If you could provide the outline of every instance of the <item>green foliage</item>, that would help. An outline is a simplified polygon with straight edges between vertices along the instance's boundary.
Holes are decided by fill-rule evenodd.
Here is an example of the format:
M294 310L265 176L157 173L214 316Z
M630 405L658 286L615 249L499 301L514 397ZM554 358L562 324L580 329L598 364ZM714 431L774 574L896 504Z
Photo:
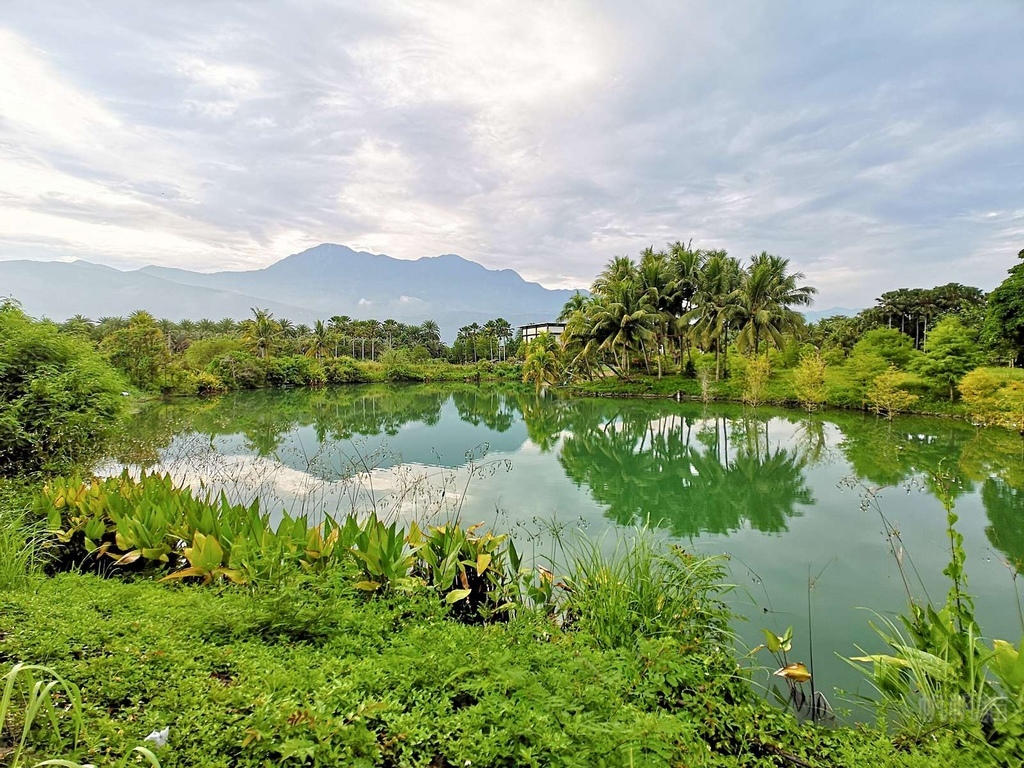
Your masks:
M959 387L971 418L975 423L987 426L1003 426L1024 433L1024 376L1016 369L999 369L979 368L965 375L959 382Z
M868 388L866 394L866 400L872 411L891 420L896 415L905 410L911 405L918 400L918 395L907 392L904 388L908 381L908 376L892 365L888 369L875 377Z
M994 338L997 344L1003 344L1010 352L1010 358L1015 360L1019 366L1024 366L1024 249L1017 256L1023 261L1008 270L1008 277L989 295L986 323L988 334Z
M216 376L230 389L253 389L262 387L266 382L266 369L262 361L247 352L235 351L217 357L209 364L207 371Z
M770 363L767 355L763 356L755 356L746 361L745 368L743 372L743 382L742 399L744 403L755 407L763 402L771 373Z
M153 750L166 768L197 766L253 768L269 765L472 765L478 768L523 766L748 766L784 762L783 754L816 765L930 766L952 755L953 744L941 735L925 744L896 748L880 729L808 729L754 695L722 643L692 646L665 635L631 641L631 650L603 648L580 629L567 633L543 617L494 626L469 626L443 620L444 606L409 595L366 601L325 575L286 585L284 593L162 587L143 580L125 583L69 573L41 583L38 589L0 595L0 631L5 633L4 652L15 658L39 658L80 691L83 726L78 746L62 744L51 732L33 731L27 744L31 750L68 751L74 760L109 765L152 731L170 726L169 745ZM304 624L317 615L316 635L304 642L288 630L293 620Z
M879 328L866 332L853 347L851 356L874 354L882 358L887 366L894 366L905 370L916 357L916 352L911 337L894 329Z
M560 350L556 339L550 333L542 333L527 345L522 377L523 382L534 384L538 392L546 386L554 385L560 381L562 374L562 366Z
M100 346L114 367L121 371L133 385L144 390L153 390L162 388L165 373L170 363L171 357L166 337L151 314L143 311L136 311L130 318L127 326L112 333L105 338Z
M280 388L297 387L314 387L324 385L328 380L323 366L318 360L300 355L270 357L265 362L265 380L268 385Z
M916 369L919 374L938 383L948 390L950 402L954 399L956 385L965 374L980 363L982 356L978 348L978 336L976 331L965 326L957 316L950 316L942 320L932 328L926 339L924 354L916 363Z
M1016 766L1024 744L1024 664L1019 651L1003 640L994 640L991 649L982 643L965 569L966 557L954 507L958 478L942 469L930 474L928 482L934 488L946 512L946 531L949 543L949 560L942 573L950 580L945 605L937 609L929 603L915 601L908 587L909 613L899 618L909 636L905 637L895 624L887 619L874 628L892 652L860 655L851 661L871 666L869 675L879 696L879 709L895 719L905 733L916 738L929 737L938 727L963 733L969 753L988 764ZM887 533L893 530L885 515L881 515ZM897 559L902 573L902 559Z
M175 487L169 475L141 475L137 482L126 472L117 477L83 483L79 478L53 478L38 495L35 506L37 516L47 520L55 541L52 570L92 569L102 573L120 570L170 569L169 579L196 578L208 583L222 578L238 583L272 581L285 569L316 571L345 554L347 544L338 538L355 523L351 518L341 529L330 518L315 526L304 517L282 513L276 528L271 526L269 514L261 511L257 500L248 505L230 503L223 492L217 497L195 495L190 489ZM180 560L188 562L186 567L175 570Z
M816 409L826 402L828 393L825 384L826 378L826 363L820 352L814 351L804 355L799 364L793 372L792 381L796 396L801 405L809 411Z
M84 339L74 336L60 334L54 325L32 320L12 303L0 304L0 475L53 471L87 458L99 449L121 415L123 381Z
M38 563L38 549L33 536L34 532L22 510L11 510L0 511L0 591L22 586L27 580L30 573Z
M645 531L636 531L633 536L616 538L613 552L608 553L600 542L579 537L568 543L564 606L566 621L605 648L634 648L644 638L668 637L690 648L726 643L728 633L727 624L729 613L722 602L724 567L722 559L693 555L676 545L667 548Z
M425 377L421 369L414 365L412 358L408 350L390 349L380 356L380 361L384 368L384 376L387 381L398 382L410 382L423 381Z
M200 339L192 341L182 356L185 366L192 371L205 371L214 360L230 353L242 351L242 344L240 340L229 336L220 336L212 338Z
M11 727L14 734L13 723L17 722L20 727L20 733L12 739L13 747L0 746L1 755L10 762L4 763L11 768L22 768L27 765L34 730L42 723L50 727L46 733L50 741L61 747L65 745L61 715L63 711L54 704L55 693L59 691L67 703L65 720L70 720L74 741L78 740L82 727L82 707L78 689L49 668L35 664L15 663L0 679L0 728ZM39 766L54 763L35 763ZM37 679L37 675L50 680Z
M372 380L365 369L353 358L343 356L329 361L324 365L327 383L331 385L361 383L365 383Z

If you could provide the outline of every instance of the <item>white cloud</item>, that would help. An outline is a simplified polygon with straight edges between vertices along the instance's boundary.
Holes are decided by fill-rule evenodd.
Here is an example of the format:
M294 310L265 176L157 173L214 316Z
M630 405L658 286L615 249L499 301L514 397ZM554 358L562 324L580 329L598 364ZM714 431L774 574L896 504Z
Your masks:
M679 238L746 256L764 249L786 256L822 289L821 304L861 305L889 287L969 277L986 288L998 281L1023 243L1013 206L1024 194L1019 158L1024 156L1024 88L1016 58L1024 17L995 3L980 10L941 5L923 27L913 10L781 2L757 11L725 5L661 4L638 11L627 3L408 0L400 3L321 2L57 5L43 15L30 0L7 0L0 16L0 258L73 256L122 265L157 263L204 269L255 268L325 240L405 258L452 252L558 287L584 286L610 257Z

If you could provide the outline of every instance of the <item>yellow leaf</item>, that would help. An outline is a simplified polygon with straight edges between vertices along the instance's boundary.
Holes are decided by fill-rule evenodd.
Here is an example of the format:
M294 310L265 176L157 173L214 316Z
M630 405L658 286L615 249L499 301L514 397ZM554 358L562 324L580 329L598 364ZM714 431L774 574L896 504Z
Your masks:
M484 553L482 553L477 556L476 568L478 576L480 576L486 571L492 560L492 555Z
M777 676L783 677L794 682L801 683L809 681L811 678L810 670L801 662L797 662L786 665L772 673Z

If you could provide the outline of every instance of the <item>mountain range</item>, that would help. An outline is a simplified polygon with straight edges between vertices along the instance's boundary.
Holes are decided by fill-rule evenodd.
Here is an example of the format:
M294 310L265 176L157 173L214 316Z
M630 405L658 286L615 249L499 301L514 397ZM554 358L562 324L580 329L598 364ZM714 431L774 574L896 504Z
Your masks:
M104 316L125 316L138 309L172 320L231 317L237 319L251 317L254 306L271 311L273 316L307 324L336 315L347 315L356 319L392 319L412 324L435 319L447 340L454 338L459 327L501 316L514 325L553 320L575 291L549 289L524 279L513 270L493 270L453 254L405 260L354 250L341 245L321 244L258 270L204 273L156 266L124 271L88 262L0 261L0 296L13 296L30 315L61 320L79 314L95 319Z
M0 297L13 296L30 315L61 321L78 314L95 319L105 316L126 316L139 308L171 320L231 317L235 319L251 318L253 307L271 311L275 316L310 325L316 320L344 314L356 319L392 319L415 325L432 318L441 326L443 339L451 341L461 326L502 316L513 325L554 320L575 290L552 290L525 280L513 270L493 270L453 254L406 260L351 249L343 245L321 244L258 270L203 273L181 269L153 266L126 271L85 261L47 262L24 260L0 261ZM854 315L858 310L834 308L804 312L809 323L833 315Z

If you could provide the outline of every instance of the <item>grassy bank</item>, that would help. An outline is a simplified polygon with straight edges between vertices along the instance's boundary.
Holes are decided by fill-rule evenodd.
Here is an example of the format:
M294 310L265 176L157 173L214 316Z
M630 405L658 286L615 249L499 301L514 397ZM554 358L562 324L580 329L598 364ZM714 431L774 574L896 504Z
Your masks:
M695 377L676 374L666 374L659 378L656 374L634 373L628 380L609 375L604 378L575 381L559 389L569 395L580 396L678 398L690 400L700 400L706 398L701 382ZM905 413L971 418L970 409L960 400L953 402L922 381L909 377L902 389L917 396L917 400L905 409ZM863 383L853 378L844 369L836 368L825 371L825 399L821 407L851 410L867 410L868 406L863 397ZM760 403L802 408L793 380L793 369L783 369L771 374L760 397ZM736 375L716 381L710 381L706 395L709 402L744 402L745 383L742 374ZM1024 369L981 369L992 372L1001 380L1024 381Z
M800 765L783 754L819 765L933 765L949 743L932 738L927 745L897 748L881 731L808 728L754 696L726 653L716 648L689 648L672 639L638 639L634 647L604 649L586 632L564 632L535 617L496 626L467 626L447 618L441 603L410 595L367 601L346 585L330 579L298 581L265 594L109 580L70 573L0 595L0 649L5 667L18 659L46 664L80 688L84 719L79 743L59 742L41 729L32 747L41 755L66 754L98 764L111 764L153 731L170 726L170 744L156 751L163 766L358 765L484 766L553 765Z
M51 481L34 508L64 530L22 565L22 578L0 584L0 674L10 674L18 663L46 665L35 678L60 680L34 718L25 702L32 683L13 679L0 752L24 765L58 755L97 765L115 765L149 734L168 728L168 743L153 748L162 766L362 765L367 766L782 766L930 766L956 755L960 764L983 764L986 746L970 731L948 726L893 736L884 729L807 724L762 698L731 651L719 564L635 533L612 552L584 540L568 547L555 575L521 565L507 539L453 526L399 529L370 519L333 528L308 528L304 518L287 519L272 530L256 506L212 504L153 477L136 484L122 477L78 489L73 482ZM19 525L25 496L7 496L2 519L7 543L39 541L38 529Z

